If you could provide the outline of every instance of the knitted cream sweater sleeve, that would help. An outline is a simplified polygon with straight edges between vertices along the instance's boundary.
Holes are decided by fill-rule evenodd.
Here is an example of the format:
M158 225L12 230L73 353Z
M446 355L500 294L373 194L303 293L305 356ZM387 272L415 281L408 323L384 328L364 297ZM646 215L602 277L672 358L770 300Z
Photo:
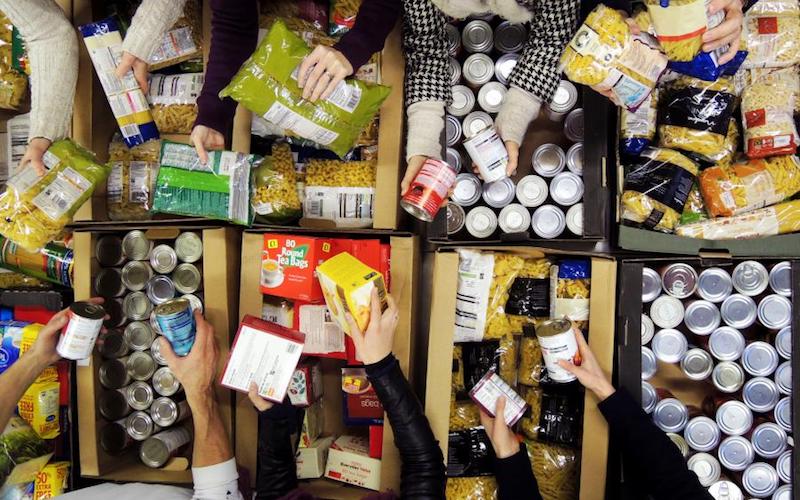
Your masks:
M18 29L27 46L31 71L30 84L31 90L30 139L40 137L55 141L69 135L78 69L78 45L76 32L58 5L52 0L0 0L0 9Z
M182 13L186 0L143 0L136 12L123 42L123 50L128 52L142 60L148 61L152 53L161 41L164 34L176 21Z

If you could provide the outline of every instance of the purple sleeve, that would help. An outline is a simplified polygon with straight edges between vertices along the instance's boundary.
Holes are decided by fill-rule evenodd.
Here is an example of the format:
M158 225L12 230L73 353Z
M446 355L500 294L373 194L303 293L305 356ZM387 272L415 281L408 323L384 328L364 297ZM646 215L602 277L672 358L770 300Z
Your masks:
M236 102L230 98L220 99L219 93L235 75L241 66L254 51L256 47L258 32L259 13L257 0L211 0L211 44L203 88L198 100L198 115L195 125L204 125L226 135L232 124L236 108Z
M355 71L366 63L374 53L382 50L386 39L391 32L401 14L402 6L401 0L364 0L359 9L353 28L344 35L334 47L343 53Z

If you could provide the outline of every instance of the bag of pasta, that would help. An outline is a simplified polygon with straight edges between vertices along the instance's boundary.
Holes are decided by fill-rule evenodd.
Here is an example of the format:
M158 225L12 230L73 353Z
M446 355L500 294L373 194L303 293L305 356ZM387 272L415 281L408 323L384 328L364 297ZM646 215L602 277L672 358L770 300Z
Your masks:
M505 313L514 316L523 316L533 318L544 318L549 316L549 276L551 261L544 259L525 259L522 267L513 281L508 291L508 298L504 306Z
M497 483L494 476L479 476L475 477L448 477L446 484L446 493L445 498L463 500L484 500L497 498Z
M355 23L356 18L361 4L361 0L330 0L330 13L329 17L330 21L329 32L330 36L340 36L352 29Z
M792 233L800 231L800 200L792 200L772 206L729 217L722 217L678 227L675 233L680 236L710 240L723 240L759 238L782 234Z
M679 227L683 225L690 224L708 219L708 215L698 184L694 183L689 195L680 218Z
M277 20L252 56L244 64L228 86L220 92L220 97L231 97L250 110L282 128L289 134L310 140L342 157L353 147L362 131L372 120L391 91L389 87L367 84L357 80L350 79L340 83L330 97L313 103L302 98L302 92L297 83L298 66L311 51L303 40L289 30L283 21Z
M746 12L743 27L742 36L743 46L749 53L744 63L744 67L748 68L771 67L785 67L800 64L800 6L797 0L759 0Z
M683 210L698 172L697 164L684 155L676 151L660 148L647 148L634 163L628 166L621 199L623 220L642 225L646 228L664 232L672 232Z
M503 353L500 348L500 341L488 341L484 342L469 342L457 344L458 350L454 351L454 360L457 352L461 355L460 377L453 377L453 389L459 399L467 399L468 391L474 387L488 371L498 372Z
M529 439L538 440L540 427L541 411L542 389L538 387L525 386L521 388L520 394L529 407L520 422L520 431Z
M177 64L195 58L202 53L202 27L199 0L189 0L185 3L182 15L163 36L161 41L150 55L148 60L150 72L152 71Z
M554 444L547 444L539 442L526 440L525 443L534 475L537 481L539 492L544 500L577 500L578 496L580 461L577 452L571 448Z
M109 219L116 221L138 221L151 219L150 207L151 203L150 197L152 193L159 166L160 141L154 140L129 149L125 144L119 134L116 134L109 145L109 160L111 167L111 171L107 181L106 198L106 207Z
M372 228L375 193L376 173L376 161L343 161L313 159L306 166L305 198L303 205L303 218L308 219L319 219L333 221L337 227L358 228Z
M620 149L621 153L633 156L639 155L646 147L650 146L655 136L658 111L658 90L654 89L653 91L641 105L635 111L631 111L625 108L620 108L620 118L619 122L620 126L619 134L620 138Z
M204 78L203 73L189 73L185 74L168 75L156 74L151 75L148 93L148 100L151 105L151 112L160 134L190 134L198 115L197 100L202 90Z
M536 387L540 382L545 369L542 352L535 331L534 325L526 325L523 330L523 334L520 340L520 359L518 371L518 380L520 384Z
M703 43L703 33L719 24L724 20L724 12L720 11L715 14L708 13L707 8L708 0L645 0L648 12L659 41L671 61L691 61L701 50Z
M272 151L272 156L265 157L253 170L251 202L255 213L255 222L267 224L291 224L297 221L302 215L302 206L298 193L294 159L289 145L285 143L273 144Z
M480 417L480 412L478 406L471 400L454 400L451 409L449 420L449 431L462 431L481 426Z
M563 260L551 267L551 317L556 318L566 317L572 321L578 329L584 330L588 327L591 283L590 279L591 265L588 260Z
M700 187L708 213L713 217L735 215L772 205L790 197L800 191L800 160L792 155L752 160L725 167L716 166L705 170L699 176Z
M729 123L728 129L723 146L718 152L706 155L706 159L717 165L730 165L733 161L739 148L739 143L740 135L738 123L736 117L732 117Z
M492 275L492 280L489 287L488 304L486 311L486 326L483 337L485 339L501 339L513 334L512 327L508 316L505 311L505 305L509 299L509 291L519 273L523 269L525 262L521 256L508 253L495 253Z
M100 163L94 155L71 140L66 139L54 142L42 158L48 172L40 178L32 167L24 169L8 181L6 192L0 195L0 234L29 251L37 251L60 234L83 203L89 199L98 184L105 181L110 171L110 167Z
M500 338L498 347L499 359L499 365L498 374L508 385L515 386L517 383L517 371L518 349L519 343L517 337L512 332Z
M794 154L800 141L794 117L796 101L799 97L797 74L787 74L782 71L758 76L743 90L741 107L744 129L744 147L746 155L750 158L760 158L769 156Z
M464 430L450 432L448 438L448 448L447 477L462 477L491 476L494 471L495 455L490 441L483 427L477 427Z
M13 53L14 33L14 28L4 14L0 12L0 108L7 109L18 110L26 94L28 81L27 76L22 72L15 68Z

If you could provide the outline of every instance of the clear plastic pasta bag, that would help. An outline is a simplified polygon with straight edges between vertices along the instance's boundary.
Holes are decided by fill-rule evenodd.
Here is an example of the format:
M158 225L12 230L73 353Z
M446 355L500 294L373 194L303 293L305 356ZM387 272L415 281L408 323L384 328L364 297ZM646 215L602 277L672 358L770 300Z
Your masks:
M591 284L591 264L588 260L576 259L562 260L557 264L551 267L551 317L558 318L566 317L571 320L576 327L582 330L586 330L588 326Z
M580 461L578 454L575 450L569 447L526 440L525 443L534 474L538 484L539 492L544 500L577 500L578 496Z
M710 16L707 10L707 5L711 0L644 0L657 37L670 61L692 61L701 50L703 43L702 37L705 32L721 23L724 19L724 11Z
M305 199L303 205L303 217L307 219L320 219L333 221L337 227L360 228L372 228L375 196L376 170L377 161L347 161L312 159L306 166Z
M678 227L675 233L680 236L710 240L725 240L761 238L781 234L793 233L800 231L800 200L792 200L772 206L730 217L721 217Z
M492 278L489 289L489 299L486 313L487 319L484 339L501 339L513 334L509 320L504 308L509 298L509 291L514 281L524 266L525 261L521 256L508 253L498 253L494 253L494 264Z
M152 74L147 97L151 105L151 112L159 132L163 134L190 134L198 115L197 100L202 90L204 79L203 73L189 73L172 75Z
M459 399L467 399L468 391L473 388L488 371L498 371L503 353L500 348L499 341L488 341L484 342L468 342L455 345L454 356L454 375L452 381L453 389ZM460 355L460 372L455 372L456 355Z
M654 89L648 97L635 111L631 111L625 108L620 108L620 117L619 121L620 127L619 133L620 141L620 149L621 153L633 156L639 155L646 147L650 146L655 136L658 110L658 90Z
M0 12L0 108L4 109L17 110L21 105L27 91L28 81L27 76L22 72L15 69L13 53L14 33L14 27L2 12Z
M480 412L478 407L472 400L453 400L451 407L449 422L449 431L460 431L481 426L480 417Z
M494 476L479 476L477 477L448 477L446 484L446 493L445 497L449 499L466 500L495 500L497 497L497 483Z
M251 199L255 216L255 222L269 224L291 224L297 221L302 215L302 207L297 188L297 182L294 159L289 145L285 143L273 144L272 151L272 156L266 157L253 168L253 191Z
M520 429L525 436L529 439L538 440L539 438L542 396L542 388L529 386L522 388L520 394L529 407L526 411L525 415L520 421Z
M160 141L152 140L132 148L127 147L119 134L116 134L109 145L109 162L111 166L111 171L107 181L106 198L106 207L109 219L116 221L138 221L151 219L151 214L149 209L151 205L151 197L159 166Z
M708 214L698 185L696 182L692 187L680 219L680 225L685 225L709 219L708 218Z
M477 427L464 430L450 432L448 438L447 477L462 477L491 476L494 471L494 465L495 455L490 441L483 427Z
M742 32L742 46L749 52L744 64L744 68L785 67L800 64L800 5L797 0L759 0L746 12Z
M531 325L525 325L523 335L520 340L520 358L518 372L518 380L520 384L534 387L538 386L540 382L545 369L542 352L537 338L535 334L535 328Z
M194 58L202 54L202 27L200 9L200 3L196 0L187 0L184 6L183 14L163 36L160 44L156 46L148 61L150 71L152 71L177 64Z
M763 73L751 78L751 83L743 89L741 106L744 129L744 147L746 155L750 158L760 158L769 156L795 154L800 141L794 115L799 95L800 82L797 74L793 71L778 70L770 73Z

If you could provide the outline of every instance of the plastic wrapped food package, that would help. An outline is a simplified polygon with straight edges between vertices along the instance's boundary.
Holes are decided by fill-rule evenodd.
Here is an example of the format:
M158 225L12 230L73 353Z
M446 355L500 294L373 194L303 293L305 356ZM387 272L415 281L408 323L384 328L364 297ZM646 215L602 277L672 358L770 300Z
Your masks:
M330 10L329 21L330 25L329 30L330 35L335 36L342 35L351 29L354 25L362 0L330 0Z
M507 383L512 386L516 386L517 382L518 339L511 333L510 333L499 340L499 368L498 375Z
M197 100L202 90L204 78L203 73L189 73L173 75L152 74L148 94L148 101L150 102L152 115L160 133L175 134L190 134L198 115Z
M18 110L26 94L28 82L27 76L23 73L15 69L13 60L12 49L14 34L14 29L10 22L4 14L0 11L0 108L5 109Z
M698 184L695 183L690 192L680 219L680 225L690 224L708 219L708 215L705 206Z
M622 218L627 221L643 225L645 228L665 232L672 232L678 222L695 179L698 172L698 165L686 156L677 151L661 148L647 148L636 162L628 167L621 199L622 207Z
M116 221L132 221L149 220L151 216L150 211L151 202L150 198L159 167L160 141L150 141L129 149L118 134L109 145L109 160L111 167L111 171L107 181L106 200L106 206L109 219Z
M522 325L530 321L516 322L517 317L534 318L545 318L549 316L549 277L551 262L547 259L525 259L523 266L509 288L508 297L505 306L505 311L512 323L512 332L518 334L522 332Z
M724 14L708 15L707 10L707 0L671 0L667 3L660 0L645 0L652 24L661 45L671 61L691 61L701 50L703 43L703 35L707 29L713 28L724 20Z
M479 408L472 400L465 400L463 401L454 401L451 410L449 422L449 431L456 431L465 430L476 427L481 426Z
M525 441L526 446L533 471L537 481L540 494L544 500L574 500L578 499L579 475L580 463L576 451L568 447L531 441Z
M524 259L517 255L502 253L494 253L494 262L493 275L489 290L489 300L486 315L486 329L484 333L484 339L500 339L512 334L510 323L504 309L509 297L509 290L524 264Z
M43 280L62 285L68 288L73 288L73 274L74 254L72 249L68 248L60 243L54 242L49 243L37 252L29 252L6 238L0 236L0 267L12 271L25 274L35 280ZM33 284L23 286L39 286Z
M285 143L273 144L271 157L264 158L253 170L253 187L252 202L256 222L271 224L290 224L298 220L302 215L302 206L297 188L297 182L294 159L289 145Z
M305 198L303 204L303 216L307 219L321 219L333 221L337 227L368 228L372 226L374 205L376 176L376 161L361 161L343 162L335 160L323 160L313 159L306 166Z
M466 393L465 381L465 377L462 345L456 343L453 347L452 381L451 382L453 393L457 394Z
M620 109L619 131L621 152L630 155L639 155L646 147L650 146L654 138L656 131L656 125L658 110L658 90L654 89L652 93L647 98L636 111L631 111L624 108Z
M753 78L751 83L743 90L741 106L744 129L744 146L747 156L752 158L795 153L800 140L794 118L800 84L796 73L792 72L779 71L759 75Z
M469 391L490 371L498 373L503 357L507 353L500 346L500 341L468 342L454 345L459 348L461 362L460 373L454 370L452 382L452 387L458 399L467 399ZM454 361L456 354L454 350Z
M161 42L154 50L148 59L149 67L151 71L180 63L196 57L202 52L202 27L199 0L189 0L184 5L183 14L163 36Z
M36 472L44 466L52 455L50 448L46 442L38 436L31 426L20 417L12 415L5 428L0 433L0 484L13 483L32 482L35 478Z
M520 358L518 372L518 380L520 384L531 386L538 386L544 369L544 363L540 346L533 328L527 328L520 341Z
M0 269L0 289L7 289L24 287L25 288L41 288L50 286L47 283L23 274L9 271L4 269Z
M557 266L553 266L551 272L551 279L556 283L551 288L551 317L557 318L566 317L571 320L576 327L582 330L586 330L588 326L591 283L591 271L590 262L586 260L562 260Z
M250 110L285 130L290 134L312 141L342 157L353 147L362 131L372 120L391 90L387 87L369 84L352 79L341 82L329 98L313 103L302 98L302 90L297 86L296 75L299 65L310 50L303 40L289 30L283 21L277 20L254 53L245 63L231 82L221 93L222 97L231 97Z
M678 227L675 233L680 236L713 240L744 239L757 238L796 232L800 231L800 200L794 200L730 217L723 217Z
M446 498L450 499L465 500L492 500L497 498L497 483L495 477L491 476L480 476L476 477L451 477L447 478L446 487Z
M529 410L527 410L525 415L520 421L520 429L525 436L529 439L538 440L539 435L541 412L542 390L537 387L522 387L521 395L529 406Z
M722 147L718 152L707 155L707 159L714 162L717 165L723 166L732 164L738 149L740 136L738 124L736 118L731 118L726 136Z
M699 177L699 183L708 213L713 217L735 215L775 204L800 192L800 159L791 155L751 160L726 167L715 166L704 170Z
M748 68L771 67L783 67L790 66L800 63L800 6L797 0L759 0L746 13L743 25L742 38L742 45L749 53L743 65Z

